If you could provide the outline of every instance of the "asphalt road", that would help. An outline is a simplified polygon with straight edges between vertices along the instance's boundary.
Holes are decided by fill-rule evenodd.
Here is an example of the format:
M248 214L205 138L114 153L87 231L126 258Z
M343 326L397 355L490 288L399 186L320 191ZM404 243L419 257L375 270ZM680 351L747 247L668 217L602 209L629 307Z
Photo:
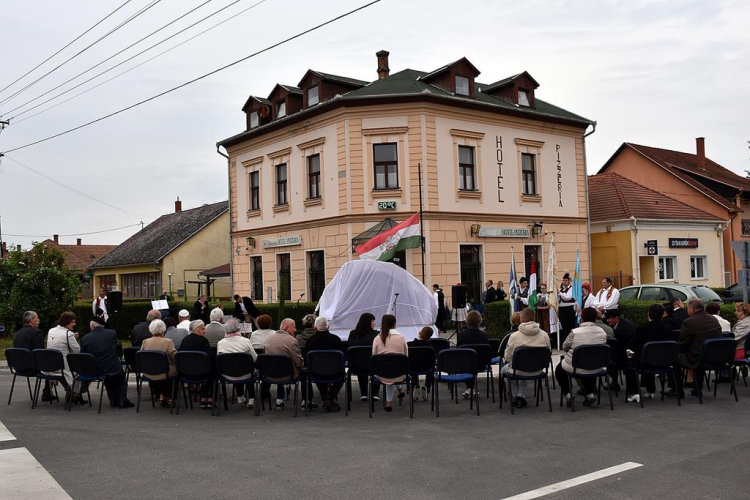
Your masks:
M409 420L407 404L388 414L381 410L368 420L366 403L354 402L350 416L314 411L294 419L291 408L254 417L251 411L236 405L220 417L211 417L206 409L184 410L179 417L145 402L141 411L110 409L105 401L101 416L87 406L64 412L61 404L44 404L31 411L24 385L17 386L11 406L6 405L11 377L7 370L0 371L0 420L17 439L0 443L0 451L24 446L73 499L130 498L346 498L453 499L462 497L495 499L509 497L631 461L644 466L557 492L544 498L661 498L749 498L744 482L750 438L745 424L750 416L750 388L739 387L740 403L735 403L726 384L720 385L718 398L707 397L702 406L692 396L679 408L674 400L648 400L645 410L633 403L626 404L622 392L612 412L608 406L581 408L573 414L558 407L559 391L553 391L553 414L544 406L530 406L513 414L482 399L480 417L469 411L468 402L450 403L445 389L440 419L429 412L429 403L417 402L415 418Z

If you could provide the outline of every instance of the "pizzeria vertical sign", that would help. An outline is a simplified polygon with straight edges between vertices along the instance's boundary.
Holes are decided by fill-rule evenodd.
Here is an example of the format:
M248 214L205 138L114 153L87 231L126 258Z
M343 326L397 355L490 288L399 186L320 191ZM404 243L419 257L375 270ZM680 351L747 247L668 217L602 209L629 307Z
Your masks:
M562 197L563 199L562 188L562 165L561 156L560 152L561 148L560 144L556 144L556 156L557 178L557 183L559 204L559 208L563 208L563 204Z

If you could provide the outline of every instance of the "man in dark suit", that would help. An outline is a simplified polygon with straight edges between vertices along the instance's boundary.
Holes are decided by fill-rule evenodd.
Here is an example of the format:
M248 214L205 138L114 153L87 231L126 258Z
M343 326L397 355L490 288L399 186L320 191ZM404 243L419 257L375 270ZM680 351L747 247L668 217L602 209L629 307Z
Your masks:
M614 337L617 341L617 348L614 354L615 358L615 370L608 370L612 383L612 389L619 391L619 385L617 382L617 372L626 368L629 364L627 353L627 348L634 336L636 331L636 327L634 323L627 319L623 318L618 308L610 309L604 311L604 321L612 328Z
M701 347L704 340L712 338L717 338L722 336L722 329L717 319L705 312L703 301L697 298L693 298L688 301L688 306L687 310L689 317L682 322L679 344L679 364L690 371L688 372L687 383L691 384L693 380L693 369L697 368L699 361L699 356ZM694 389L691 393L697 396L697 392Z
M202 320L206 326L210 323L210 307L207 301L207 296L204 294L200 295L194 305L194 309L193 318Z
M245 296L242 297L236 293L234 296L235 307L233 316L241 321L254 323L253 324L256 329L255 319L260 316L260 312L249 297Z
M81 352L91 354L95 357L99 371L107 376L104 381L111 407L130 408L135 405L127 397L127 384L125 375L117 352L121 347L116 331L105 328L105 321L99 317L94 317L90 323L91 332L84 336L81 342Z
M32 311L25 311L22 317L22 328L15 333L14 340L14 348L24 348L30 351L44 348L44 334L38 327L40 320L36 312Z
M162 313L158 310L151 310L147 315L146 321L138 324L133 329L131 335L131 343L133 347L141 347L144 340L153 337L149 330L149 326L151 322L157 319L162 319Z
M674 298L671 302L673 309L671 316L673 320L677 323L678 327L676 328L681 328L682 322L689 317L688 311L684 307L683 302L678 298Z
M497 299L496 289L494 288L492 280L488 280L485 284L486 288L483 294L483 304L489 304L496 301Z

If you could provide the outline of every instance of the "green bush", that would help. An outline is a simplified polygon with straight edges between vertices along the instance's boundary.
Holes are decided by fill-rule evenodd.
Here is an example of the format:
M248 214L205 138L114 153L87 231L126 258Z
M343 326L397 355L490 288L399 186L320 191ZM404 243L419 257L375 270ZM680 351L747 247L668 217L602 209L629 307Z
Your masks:
M618 306L623 316L637 325L647 324L648 320L647 310L652 304L661 302L644 301L636 300L621 300ZM735 312L734 304L721 304L720 316L729 321L733 326L737 320Z
M498 301L485 305L485 312L484 323L486 327L486 330L491 338L502 338L506 332L510 331L510 305L509 301Z

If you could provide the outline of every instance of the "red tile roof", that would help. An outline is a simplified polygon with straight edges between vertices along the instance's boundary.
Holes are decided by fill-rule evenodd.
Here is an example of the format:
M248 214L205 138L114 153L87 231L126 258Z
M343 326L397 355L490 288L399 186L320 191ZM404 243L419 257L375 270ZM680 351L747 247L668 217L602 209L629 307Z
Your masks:
M63 245L55 243L51 238L41 242L49 247L53 247L61 251L65 254L67 264L69 269L75 271L81 271L87 269L90 264L102 257L118 246L116 245Z
M702 211L634 182L614 173L601 173L588 178L590 217L591 222L622 220L628 219L632 216L638 219L667 220L687 220L721 222L720 218Z

